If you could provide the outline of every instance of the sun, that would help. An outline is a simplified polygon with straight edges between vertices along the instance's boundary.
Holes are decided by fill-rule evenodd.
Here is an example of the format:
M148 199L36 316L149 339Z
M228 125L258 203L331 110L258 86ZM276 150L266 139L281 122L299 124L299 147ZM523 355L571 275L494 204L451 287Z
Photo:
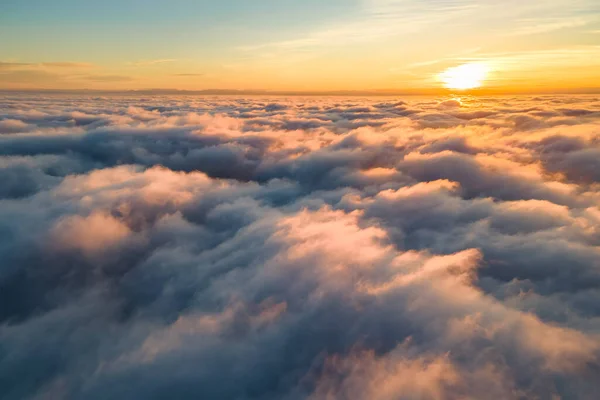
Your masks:
M487 76L489 71L489 69L487 65L483 63L469 63L449 68L440 74L439 74L438 78L443 82L445 87L450 89L465 90L481 87Z

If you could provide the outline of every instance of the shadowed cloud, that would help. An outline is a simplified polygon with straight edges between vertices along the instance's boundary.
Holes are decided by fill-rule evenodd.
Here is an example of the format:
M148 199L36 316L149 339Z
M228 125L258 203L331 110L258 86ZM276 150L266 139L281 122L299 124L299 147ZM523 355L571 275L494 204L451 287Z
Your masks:
M374 99L243 97L53 95L26 93L0 95L0 398L139 399L471 399L592 399L600 388L600 272L599 101L589 96Z

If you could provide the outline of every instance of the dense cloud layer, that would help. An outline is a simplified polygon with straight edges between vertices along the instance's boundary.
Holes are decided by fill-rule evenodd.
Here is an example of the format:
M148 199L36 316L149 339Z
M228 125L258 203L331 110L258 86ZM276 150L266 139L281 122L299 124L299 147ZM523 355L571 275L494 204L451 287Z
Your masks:
M0 98L0 399L200 399L596 399L600 388L600 100L593 97L410 99L128 97L5 95Z

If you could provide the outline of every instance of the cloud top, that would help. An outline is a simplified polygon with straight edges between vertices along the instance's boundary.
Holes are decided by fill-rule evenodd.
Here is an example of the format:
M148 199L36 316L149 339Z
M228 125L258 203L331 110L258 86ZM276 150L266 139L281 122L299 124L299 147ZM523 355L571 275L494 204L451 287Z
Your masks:
M378 399L541 398L592 399L599 389L600 273L600 101L590 96L373 99L152 96L55 96L30 93L0 96L0 397L7 399L206 398L239 399Z

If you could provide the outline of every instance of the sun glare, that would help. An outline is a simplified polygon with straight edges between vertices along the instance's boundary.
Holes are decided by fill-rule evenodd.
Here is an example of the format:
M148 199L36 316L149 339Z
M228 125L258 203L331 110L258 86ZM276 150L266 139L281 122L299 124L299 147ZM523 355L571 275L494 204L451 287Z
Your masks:
M439 79L443 82L445 87L450 89L465 90L481 87L488 74L489 69L487 65L482 63L469 63L449 68L439 75Z

